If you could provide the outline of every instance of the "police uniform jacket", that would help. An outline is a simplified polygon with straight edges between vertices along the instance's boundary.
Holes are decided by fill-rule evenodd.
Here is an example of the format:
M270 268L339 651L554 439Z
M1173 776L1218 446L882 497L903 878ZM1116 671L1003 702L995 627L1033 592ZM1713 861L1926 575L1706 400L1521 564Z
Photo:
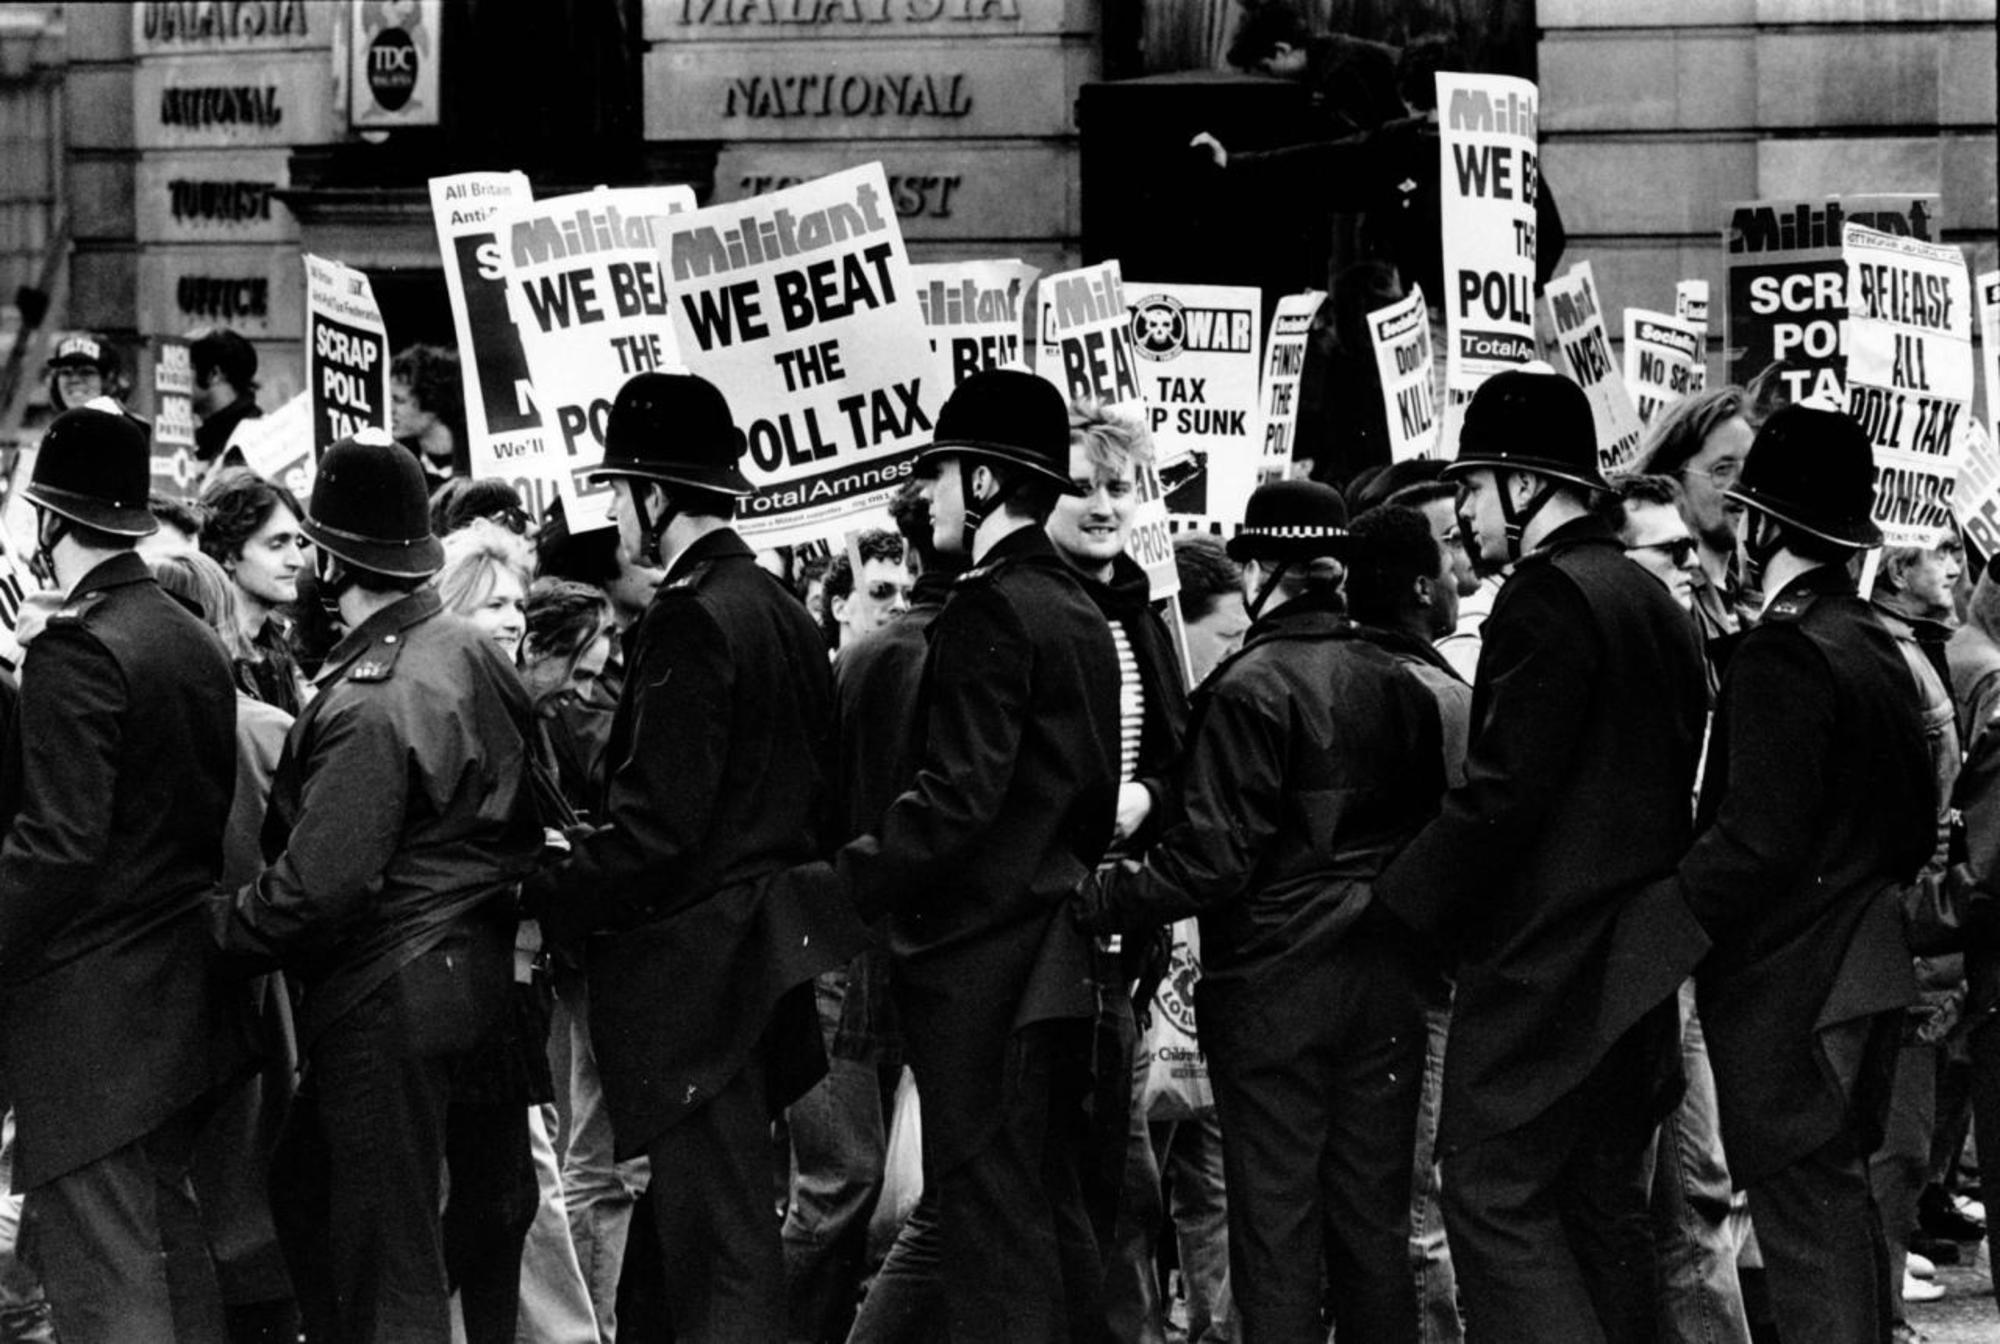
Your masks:
M838 902L806 903L772 890L771 875L816 856L831 833L831 703L825 640L803 609L732 530L720 528L697 539L679 556L637 628L607 750L608 780L598 831L579 841L570 860L530 883L527 902L549 936L573 943L586 934L592 1038L621 1157L638 1152L729 1084L772 1029L772 1105L785 1105L823 1073L824 1063L811 997L789 992L850 958L864 940L852 913Z
M1017 1029L1042 1021L1094 1018L1096 1006L1087 941L1068 914L1067 899L1112 840L1119 772L1119 668L1106 622L1039 526L1004 536L960 581L931 630L922 688L923 762L910 788L891 805L874 832L840 849L830 870L820 865L797 876L808 889L844 893L865 913L886 911L902 1020L926 1107L926 1152L948 1169L979 1150L997 1123L1006 1042Z
M235 695L227 656L211 632L156 585L142 558L129 552L105 561L83 578L29 649L23 668L20 712L0 762L0 815L7 825L0 855L0 1071L18 1118L15 1189L31 1189L140 1138L248 1064L230 997L215 976L201 907L219 877L235 775Z
M1676 993L1706 947L1672 880L1691 838L1690 803L1706 708L1702 656L1692 622L1659 582L1626 559L1608 526L1588 516L1565 524L1515 566L1483 626L1465 783L1446 795L1440 814L1382 874L1375 891L1394 912L1455 950L1457 983L1451 1047L1446 1056L1440 1143L1445 1152L1524 1125L1582 1082L1611 1046ZM1678 1077L1677 1031L1662 1031L1656 1070L1663 1103Z
M477 1038L503 1007L510 977L491 968L512 965L512 885L531 872L543 841L526 764L534 727L529 700L517 674L491 640L465 620L443 612L436 588L427 585L372 615L334 647L316 680L318 692L294 724L278 766L265 828L266 851L276 856L256 881L233 894L219 934L226 950L276 959L302 991L298 1025L302 1050L392 976L425 974L428 1036L438 1040ZM449 941L465 956L429 957Z
M1440 718L1433 694L1393 656L1358 637L1332 598L1309 593L1289 601L1254 626L1243 648L1220 666L1198 691L1179 817L1140 863L1129 860L1100 874L1087 923L1100 929L1137 929L1193 914L1201 917L1202 1005L1283 984L1286 966L1320 959L1371 907L1370 880L1434 813L1444 788Z
M1841 1135L1852 1111L1886 1099L1856 1095L1861 1082L1831 1029L1903 1008L1916 997L1910 954L1902 930L1899 890L1929 858L1937 837L1936 781L1920 718L1917 688L1894 637L1859 598L1843 568L1823 566L1797 578L1773 599L1760 624L1744 636L1725 671L1704 776L1697 842L1680 869L1686 899L1716 944L1696 981L1732 1176L1742 1185L1770 1174Z

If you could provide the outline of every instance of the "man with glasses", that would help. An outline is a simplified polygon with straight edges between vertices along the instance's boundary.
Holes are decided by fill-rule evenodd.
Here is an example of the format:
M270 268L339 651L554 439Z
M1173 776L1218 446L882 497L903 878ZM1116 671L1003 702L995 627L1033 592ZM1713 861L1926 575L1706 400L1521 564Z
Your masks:
M1663 410L1650 427L1647 441L1633 467L1635 472L1673 478L1681 487L1680 511L1697 544L1700 569L1693 577L1693 609L1705 646L1721 636L1737 633L1745 623L1746 604L1754 613L1755 595L1744 592L1736 529L1744 509L1726 493L1739 477L1753 437L1749 400L1743 388L1730 385L1695 394Z
M825 625L837 648L844 648L863 635L875 631L908 611L913 581L902 538L896 532L874 528L855 537L851 551L836 555L829 567L821 598L825 606Z
M1605 514L1630 558L1661 581L1684 610L1692 610L1694 589L1700 566L1696 558L1698 543L1690 532L1680 509L1681 491L1671 478L1647 475L1624 478L1607 502Z

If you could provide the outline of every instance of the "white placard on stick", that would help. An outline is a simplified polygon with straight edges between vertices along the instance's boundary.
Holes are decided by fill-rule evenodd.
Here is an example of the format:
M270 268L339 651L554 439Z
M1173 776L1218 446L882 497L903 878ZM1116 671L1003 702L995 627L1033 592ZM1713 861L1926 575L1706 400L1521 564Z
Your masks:
M1433 390L1433 357L1429 312L1421 287L1414 287L1404 299L1368 314L1367 320L1383 396L1392 461L1436 456L1441 418Z

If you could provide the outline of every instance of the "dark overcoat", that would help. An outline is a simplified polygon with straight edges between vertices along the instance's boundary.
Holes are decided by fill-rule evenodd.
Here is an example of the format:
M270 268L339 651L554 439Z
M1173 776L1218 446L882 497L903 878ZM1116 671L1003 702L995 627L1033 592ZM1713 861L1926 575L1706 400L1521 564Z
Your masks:
M1440 1144L1444 1153L1524 1125L1582 1082L1613 1044L1675 995L1707 946L1672 880L1692 836L1690 805L1706 707L1702 656L1692 623L1658 582L1626 558L1607 526L1589 516L1565 524L1515 566L1483 628L1465 783L1447 794L1440 814L1380 876L1377 897L1414 926L1440 936L1456 953L1457 986L1443 1091ZM1677 1078L1677 1032L1662 1032L1657 1069L1663 1094Z
M788 1104L824 1072L824 1061L810 992L793 993L819 973L842 965L866 943L861 927L845 903L772 890L772 875L816 857L832 830L830 681L825 640L802 608L731 529L719 529L688 545L653 598L634 639L606 754L609 773L598 831L577 843L572 859L529 884L528 907L560 941L585 936L592 1039L621 1157L637 1153L728 1085L770 1032L773 1106Z
M104 561L81 580L29 649L23 665L20 711L0 762L0 817L6 821L0 856L0 1072L18 1119L15 1189L31 1189L131 1143L248 1066L248 1055L233 997L216 975L204 920L204 897L218 880L236 772L235 693L228 658L212 632L158 587L141 557L129 553Z
M1737 1184L1753 1183L1839 1136L1858 1103L1863 1118L1887 1097L1867 1094L1869 1070L1855 1052L1864 1043L1841 1027L1895 1012L1915 1000L1915 986L1897 891L1927 860L1937 839L1937 787L1919 713L1918 690L1894 637L1857 596L1843 568L1824 566L1798 578L1773 599L1759 625L1743 637L1724 673L1704 775L1697 842L1680 869L1686 899L1716 942L1697 978L1699 1006L1715 1076L1724 1143Z
M865 913L887 911L901 1017L925 1106L927 1151L948 1168L979 1150L998 1121L1005 1047L1015 1030L1041 1021L1091 1019L1097 1011L1088 942L1070 917L1067 900L1112 840L1119 775L1119 673L1116 650L1104 618L1038 526L1008 534L963 578L932 627L923 677L923 760L910 789L891 805L876 830L839 850L833 864L797 875L806 889L847 896Z

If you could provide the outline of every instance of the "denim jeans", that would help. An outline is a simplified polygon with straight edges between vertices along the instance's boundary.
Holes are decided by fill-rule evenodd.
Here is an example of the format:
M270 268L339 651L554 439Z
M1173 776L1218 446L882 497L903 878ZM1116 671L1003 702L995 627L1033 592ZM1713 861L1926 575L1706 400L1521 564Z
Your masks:
M1414 1157L1410 1239L1410 1254L1417 1287L1422 1344L1462 1344L1464 1330L1457 1303L1457 1288L1440 1201L1440 1181L1436 1147L1444 1059L1450 1024L1449 1000L1426 1008L1426 1053Z
M538 1106L530 1112L531 1151L539 1200L521 1257L519 1311L516 1334L517 1344L596 1344L598 1336L593 1305L572 1241L559 1165L550 1136L555 1121L554 1106Z
M588 999L584 976L563 976L558 988L560 1010L568 1013L570 1037L569 1128L563 1162L562 1183L572 1242L594 1309L599 1337L606 1344L616 1340L618 1285L634 1208L648 1183L648 1167L644 1156L618 1163L614 1158L614 1137L589 1036Z
M786 1110L792 1148L792 1168L788 1204L782 1231L787 1281L789 1337L796 1344L838 1343L846 1337L864 1268L868 1221L882 1184L886 1145L880 1070L876 1061L841 1058L831 1052L846 996L847 972L838 969L818 976L814 994L828 1055L828 1074Z
M1749 1344L1750 1334L1737 1267L1749 1225L1746 1197L1733 1190L1720 1136L1714 1079L1695 1002L1692 980L1681 987L1682 1059L1687 1088L1680 1103L1663 1121L1656 1144L1650 1208L1660 1273L1660 1335L1665 1344Z

